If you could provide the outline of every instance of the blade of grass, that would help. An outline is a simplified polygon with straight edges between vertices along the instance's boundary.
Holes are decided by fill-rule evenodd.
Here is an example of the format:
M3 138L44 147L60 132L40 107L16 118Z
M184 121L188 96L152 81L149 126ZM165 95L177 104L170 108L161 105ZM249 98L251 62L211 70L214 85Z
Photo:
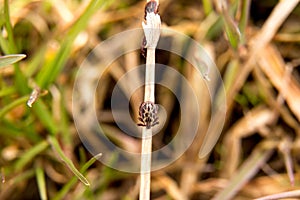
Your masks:
M292 143L291 139L287 137L288 138L284 138L280 143L278 148L282 155L283 156L285 165L290 182L292 187L293 187L295 183L295 179L293 169L293 159L291 153L291 149Z
M232 198L243 186L249 179L255 175L263 163L265 163L267 159L272 155L273 149L271 148L267 150L263 149L262 148L263 142L258 145L258 146L249 157L242 165L233 178L229 181L229 185L224 189L218 193L214 196L213 200L227 200L232 199Z
M35 54L31 56L30 60L28 60L28 62L25 69L24 68L24 73L26 77L31 77L36 73L38 72L40 66L43 66L45 61L46 49L46 45L39 47L39 51L35 53Z
M79 150L79 157L80 163L78 164L83 165L85 163L87 158L86 157L85 149L82 147L80 147Z
M21 97L13 101L9 104L3 107L0 111L0 119L4 117L5 114L17 106L23 104L23 103L25 104L28 99L29 96L27 95L22 97Z
M63 151L60 146L56 138L52 136L50 136L49 135L48 140L53 148L58 154L62 160L73 173L84 185L89 186L90 184L88 180L80 173L74 165L72 161L68 158L67 157L63 152Z
M213 6L211 0L202 0L203 8L204 12L206 16L209 15L212 10Z
M49 109L48 108L44 102L43 103L42 99L38 99L40 100L36 101L32 108L35 114L39 119L41 122L48 130L52 135L54 135L58 133L58 127L50 113ZM26 102L27 102L29 96L28 95Z
M72 179L63 186L63 188L50 200L60 200L64 198L65 196L77 182L77 178L76 177L72 177Z
M277 48L271 45L267 45L264 49L265 50L260 52L260 57L255 61L258 61L258 65L262 71L270 81L274 87L278 90L279 94L283 97L289 108L297 119L300 120L300 112L299 108L300 104L300 85L297 79L293 76L289 75L290 67L286 64L284 59Z
M222 20L223 18L225 32L229 41L230 45L236 50L238 47L240 43L241 39L241 34L239 28L232 17L230 15L229 10L226 9L222 7ZM236 7L235 5L234 7Z
M43 169L41 167L37 167L35 171L36 175L37 182L40 198L42 200L47 200L47 196L46 187L45 177Z
M32 169L25 171L19 174L13 179L13 181L16 185L16 183L24 182L29 179L34 177L34 170Z
M222 31L222 29L224 26L224 21L222 15L220 16L218 16L218 18L212 26L210 26L205 36L205 39L209 40L213 40L214 39L218 36L219 36ZM233 4L235 5L230 7L229 8L228 12L229 11L228 15L232 16L235 12L237 8L237 4ZM215 12L211 12L209 16L217 15L216 14Z
M8 139L8 140L12 139L12 140L16 139L14 138L23 134L21 131L17 130L14 128L12 128L3 123L1 123L0 128L0 135L2 138L6 138L4 139L6 140L2 139L3 142Z
M14 87L7 87L9 86L5 87L2 89L1 89L0 93L0 97L2 97L14 94L16 91Z
M217 19L215 22L212 26L210 26L205 36L205 39L208 40L212 40L216 38L220 33L221 32L222 32L223 21L221 17L219 15ZM217 15L215 14L217 13L213 12L208 16Z
M228 64L225 72L223 80L224 80L225 90L228 91L231 87L235 80L235 78L238 72L239 66L240 68L239 63L240 62L236 59L232 59Z
M35 118L31 115L32 116L28 116L25 120L21 122L21 120L17 125L15 121L11 121L8 119L4 119L0 124L0 137L3 137L2 142L5 142L5 140L15 140L17 136L18 137L24 137L34 144L39 142L42 140L42 136L37 132L36 131L34 122Z
M43 140L43 136L37 131L36 126L36 120L35 116L31 115L28 115L27 118L24 119L24 123L22 123L21 130L23 133L24 136L34 143L36 143L42 140ZM25 131L23 132L22 130L23 130Z
M7 32L8 38L8 45L6 49L8 50L7 54L13 54L18 53L17 45L15 43L12 25L11 24L9 10L9 2L10 1L6 0L4 2L4 9L5 27ZM17 64L15 64L14 67L14 79L16 87L16 89L20 91L22 94L26 94L28 91L27 82L25 77ZM2 44L4 43L2 42L1 42Z
M73 142L72 134L70 132L69 126L70 128L69 120L66 108L67 106L63 103L67 102L64 98L64 90L63 88L60 90L54 86L51 86L50 89L53 99L52 108L53 116L56 120L57 122L58 120L60 121L59 132L62 133L62 139L63 143L67 146L72 146Z
M1 49L4 54L8 54L10 53L9 48L8 50L9 45L7 41L8 40L4 40L6 39L2 37L2 34L0 34L0 45ZM4 16L2 15L0 15L0 20L3 16L4 19ZM3 25L1 25L0 27L1 29Z
M41 88L44 88L49 86L56 78L62 69L67 60L68 57L71 51L71 48L74 41L79 33L87 26L88 22L91 17L97 10L105 5L106 5L113 1L97 0L92 0L88 6L85 11L80 17L74 24L69 31L64 39L63 38L62 44L60 49L52 61L48 65L44 67L38 75L37 78L37 82Z
M8 41L9 43L8 48L10 53L14 53L18 52L16 44L15 45L13 30L10 19L9 8L9 2L10 1L6 0L4 2L4 11L5 25L8 37Z
M58 200L63 199L63 198L71 189L76 183L77 182L77 178L76 177L72 177L72 178L69 182L65 184L61 190L51 199L54 200ZM85 173L88 168L100 157L103 155L101 154L99 154L89 160L88 162L84 164L80 170L81 173Z
M31 169L24 171L20 173L16 176L15 176L10 179L6 180L6 182L5 183L10 185L26 182L26 180L30 179L34 177L35 173L34 169ZM7 177L10 172L5 172L11 169L4 168L6 169L4 169L6 176L7 174ZM0 198L1 200L1 196L0 194Z
M102 156L102 153L101 153L99 154L98 154L93 157L87 162L84 164L80 171L80 172L84 173L92 164Z
M47 141L42 141L31 148L24 153L17 161L15 165L15 170L17 171L21 169L28 163L33 160L33 158L37 156L38 154L42 152L46 149L47 149L48 145Z
M250 7L250 2L251 4L250 0L243 0L242 3L242 7L241 16L239 24L239 29L241 33L241 42L242 44L245 43L245 30L248 22Z
M294 198L292 199L297 198L297 200L300 196L300 190L293 190L295 191L284 192L276 194L270 195L263 197L255 199L256 200L277 200L281 199Z
M27 56L24 54L10 54L12 55L1 56L0 59L0 68L6 66L13 64L25 58Z

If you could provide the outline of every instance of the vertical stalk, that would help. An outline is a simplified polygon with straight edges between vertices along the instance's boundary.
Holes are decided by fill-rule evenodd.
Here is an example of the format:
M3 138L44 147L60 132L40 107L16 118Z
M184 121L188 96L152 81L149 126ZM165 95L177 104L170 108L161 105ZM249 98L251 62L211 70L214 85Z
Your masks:
M146 200L150 199L150 193L151 171L151 163L152 141L152 131L151 127L150 129L143 127L142 132L142 138L141 171L141 177L140 196L140 200ZM145 78L145 85L144 102L148 102L149 101L154 103L155 101L155 49L151 48L148 48L147 51L146 63Z
M139 199L142 200L149 200L150 198L150 193L151 173L151 162L152 142L152 129L148 129L145 127L144 126L142 133L142 147L141 162L140 187L140 195Z
M160 34L160 26L161 24L160 17L157 12L158 12L158 0L148 0L145 9L145 19L146 21L142 23L145 35L145 39L146 43L144 47L147 48L146 66L145 75L145 86L144 101L140 107L139 113L142 124L139 125L144 126L142 130L142 144L140 178L140 193L139 200L149 200L150 198L151 169L152 138L152 126L158 123L156 113L157 115L157 108L154 103L155 103L155 50Z
M155 49L153 48L148 48L147 51L146 63L145 78L145 85L144 102L149 101L154 103L155 101L155 96L154 98L155 90L154 92L155 88Z

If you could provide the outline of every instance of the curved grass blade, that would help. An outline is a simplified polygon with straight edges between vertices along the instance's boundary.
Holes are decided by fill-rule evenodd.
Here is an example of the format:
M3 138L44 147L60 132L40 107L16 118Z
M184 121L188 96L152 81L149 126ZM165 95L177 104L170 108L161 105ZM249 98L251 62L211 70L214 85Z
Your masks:
M52 136L49 136L48 139L53 148L59 155L62 160L67 166L81 182L87 186L90 186L90 184L88 180L80 173L74 165L72 161L68 158L67 158L63 152L63 151L60 146L56 138Z
M53 200L58 200L63 199L63 198L71 189L76 183L76 177L73 177L69 182L65 184L61 190L55 195L56 196L51 199ZM92 158L81 167L80 172L83 173L99 158L103 155L101 153Z

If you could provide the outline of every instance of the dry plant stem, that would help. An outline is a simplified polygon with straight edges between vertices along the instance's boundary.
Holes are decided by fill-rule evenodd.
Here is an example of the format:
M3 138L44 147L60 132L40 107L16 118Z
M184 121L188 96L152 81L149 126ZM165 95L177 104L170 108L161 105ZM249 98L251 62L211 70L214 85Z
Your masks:
M148 48L147 51L146 65L145 78L145 88L144 101L148 101L155 102L154 92L155 84L154 85L155 79L155 49L153 48Z
M143 127L142 137L143 137L142 141L141 168L140 191L140 195L139 199L142 200L149 200L150 198L150 192L151 172L151 161L152 141L152 128L148 129L145 127Z
M146 23L142 23L147 43L145 47L147 48L146 68L145 73L145 87L144 102L150 102L155 103L155 90L154 92L155 86L155 50L160 34L160 23L161 25L160 16L156 13L154 9L153 12L146 13ZM150 200L150 193L151 171L151 164L152 142L152 128L147 127L143 127L142 136L142 141L141 164L141 169L140 173L141 173L140 193L139 200Z
M142 139L141 170L141 175L140 196L140 200L146 200L150 199L150 182L151 178L150 174L151 168L151 163L152 141L152 131L151 127L150 129L143 127L142 135ZM155 49L151 48L148 48L147 51L146 65L145 78L145 87L144 102L148 101L155 102L155 96L154 98L155 90L154 92L155 87L154 83L155 77Z
M277 194L267 196L255 199L256 200L276 200L280 199L293 198L300 197L300 190L293 190L295 191L284 192Z

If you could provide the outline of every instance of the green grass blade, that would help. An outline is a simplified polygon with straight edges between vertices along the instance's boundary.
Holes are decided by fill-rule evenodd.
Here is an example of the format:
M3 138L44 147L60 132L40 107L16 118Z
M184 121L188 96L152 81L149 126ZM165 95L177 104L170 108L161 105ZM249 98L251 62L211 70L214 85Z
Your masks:
M6 41L2 34L0 34L0 47L2 51L3 54L8 54L10 53L9 48L9 43L8 45L7 39ZM0 15L0 18L4 16ZM3 27L1 26L0 26L1 29Z
M11 24L9 10L9 2L10 1L6 0L4 2L4 11L5 25L8 36L8 38L9 46L8 46L10 53L14 53L18 52L17 49L14 39L13 29Z
M206 16L209 15L213 8L212 1L210 0L202 0L203 8L204 12Z
M224 79L223 77L224 82L225 90L227 93L232 86L233 85L237 75L240 68L239 64L239 60L237 59L232 59L228 64L226 70L224 74Z
M70 190L76 183L77 181L76 177L73 177L68 183L64 185L64 186L57 194L52 200L58 200L63 199L63 198ZM84 164L80 170L81 173L84 173L98 158L102 156L102 154L99 154L97 155L89 160L89 161Z
M52 136L49 136L48 139L53 148L58 154L62 160L67 166L81 182L87 186L91 185L90 184L86 178L80 173L74 165L72 161L68 158L67 158L63 152L63 151L60 146L56 138Z
M47 200L47 197L45 177L43 169L41 167L37 167L35 171L36 172L36 176L37 182L40 198L42 200Z
M241 34L241 43L245 43L245 31L248 21L250 9L250 0L243 0L242 3L242 8L241 17L239 25L239 27Z
M221 31L222 33L223 22L221 17L219 16L218 18L212 26L210 26L205 36L206 41L207 40L211 40L217 37L220 33ZM210 15L216 15L215 12L211 12Z
M6 53L11 54L19 53L18 52L17 45L16 45L14 37L13 28L11 24L9 10L9 2L10 1L6 0L4 2L4 9L5 27L7 32L8 44L5 45L5 43L1 37L1 46L5 46L4 48L8 51L10 51ZM15 83L17 90L21 92L22 94L26 94L28 92L27 81L27 80L20 69L18 65L14 65L14 77Z
M0 98L5 96L14 94L16 91L14 87L4 87L4 88L0 90Z
M12 55L0 56L0 68L3 67L13 64L25 58L27 56L23 54L10 54Z
M17 171L21 169L28 163L33 160L34 157L38 155L38 154L42 152L47 148L49 144L48 145L47 141L42 141L34 146L23 154L17 161L15 165L16 172Z
M102 156L102 153L101 153L99 154L98 154L90 159L89 161L84 164L80 171L83 173L93 164L96 160Z
M32 107L33 110L35 114L39 119L43 125L47 128L49 132L53 135L57 134L58 130L57 124L55 122L48 108L44 102L43 103L42 99L38 99L34 104ZM28 101L28 98L27 99Z
M70 181L63 186L63 188L50 200L60 200L64 198L65 196L71 189L76 183L77 182L77 178L75 177L73 177Z
M241 34L239 28L232 18L229 15L225 10L223 13L223 18L225 31L230 44L234 49L237 49L241 41Z
M34 170L32 169L25 171L22 172L12 179L15 184L20 183L24 183L25 181L34 177Z
M30 96L25 95L27 96L24 96L13 101L9 104L3 107L0 111L0 119L4 117L5 114L17 106L23 104L25 104L29 97Z
M109 1L101 0L92 0L88 7L87 7L85 11L81 16L70 29L63 41L61 47L59 51L56 55L54 59L49 65L45 66L38 75L37 78L37 82L41 88L45 88L49 86L56 78L62 69L66 62L69 55L70 54L72 45L78 34L85 28L88 23L88 22L91 17L100 7L105 5Z
M28 59L26 68L24 69L24 73L26 77L31 77L35 75L39 70L40 66L43 66L46 61L45 62L46 49L45 45L44 45L40 47L38 52L30 57L30 59Z

